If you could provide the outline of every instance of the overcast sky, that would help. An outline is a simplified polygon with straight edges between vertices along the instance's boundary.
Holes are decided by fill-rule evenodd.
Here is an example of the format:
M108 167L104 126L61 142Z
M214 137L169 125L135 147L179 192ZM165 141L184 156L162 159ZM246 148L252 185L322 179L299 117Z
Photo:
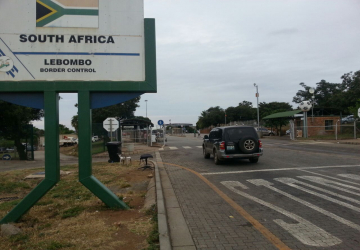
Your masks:
M237 105L244 100L251 101L256 108L255 83L259 86L259 102L287 102L296 107L292 100L300 86L300 82L313 86L322 79L335 83L341 82L340 78L344 73L360 70L360 0L354 0L182 0L145 0L145 18L156 18L157 58L157 94L143 94L135 115L146 116L146 107L145 100L147 100L147 115L155 125L160 118L166 123L191 123L195 125L201 112L213 106L224 108ZM71 118L77 111L74 107L78 97L74 94L60 94L63 98L60 102L60 123L70 127ZM34 122L35 126L43 129L43 122Z

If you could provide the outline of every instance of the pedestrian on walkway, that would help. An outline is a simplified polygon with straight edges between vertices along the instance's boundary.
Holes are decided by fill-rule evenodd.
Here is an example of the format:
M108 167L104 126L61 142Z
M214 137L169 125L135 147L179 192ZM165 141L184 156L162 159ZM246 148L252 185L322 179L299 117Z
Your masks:
M194 130L194 137L196 137L196 132L197 132L195 128Z

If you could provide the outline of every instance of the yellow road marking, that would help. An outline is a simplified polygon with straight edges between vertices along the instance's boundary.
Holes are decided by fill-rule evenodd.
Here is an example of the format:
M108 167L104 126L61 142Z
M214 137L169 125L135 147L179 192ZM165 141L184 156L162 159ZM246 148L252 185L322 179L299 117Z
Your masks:
M277 237L258 221L249 214L245 209L240 206L224 193L208 180L197 172L188 168L175 164L162 162L165 164L174 166L179 167L183 169L193 173L203 181L209 186L222 198L230 205L242 216L248 221L266 238L276 247L279 249L284 250L290 250L290 248L286 245Z

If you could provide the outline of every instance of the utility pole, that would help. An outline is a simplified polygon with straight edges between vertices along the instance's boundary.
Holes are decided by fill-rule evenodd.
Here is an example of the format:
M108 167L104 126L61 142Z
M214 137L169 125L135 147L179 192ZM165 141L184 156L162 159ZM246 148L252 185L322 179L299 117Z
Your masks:
M258 86L255 82L254 85L256 88L257 105L257 122L258 128L260 127L259 120L259 99Z
M145 100L146 104L146 119L147 117L147 101L149 100Z

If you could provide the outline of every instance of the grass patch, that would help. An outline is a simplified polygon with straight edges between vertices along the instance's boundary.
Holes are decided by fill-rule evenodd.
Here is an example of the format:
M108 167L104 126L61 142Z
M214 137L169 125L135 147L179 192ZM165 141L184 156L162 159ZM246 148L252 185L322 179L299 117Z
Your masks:
M151 218L152 226L152 230L149 235L147 239L148 244L149 244L148 248L145 249L148 250L160 250L159 239L158 224L157 209L156 205L153 205L151 208L146 211L146 214L152 216Z
M62 217L61 218L63 219L71 217L75 217L79 215L81 212L85 210L85 208L80 206L77 206L66 210L62 213Z
M21 181L15 182L9 181L4 178L0 178L0 184L1 182L0 189L0 193L8 193L13 191L14 190L25 189L29 189L31 188L29 184L25 182L20 180Z
M18 234L16 235L10 236L9 238L12 243L20 244L24 244L29 240L29 236L25 234Z
M102 249L106 250L121 249L143 249L149 245L146 239L152 230L152 224L149 219L151 215L146 215L142 208L145 189L138 190L138 184L148 180L148 172L138 171L138 163L134 160L133 165L125 166L119 164L99 163L93 163L93 175L110 189L121 199L121 194L126 196L125 202L131 209L127 211L107 207L107 206L78 181L78 170L76 165L62 166L61 170L73 172L68 175L61 176L61 180L30 209L15 225L22 229L23 233L10 238L0 238L0 249L36 250L47 249ZM24 177L32 173L43 171L43 169L27 169L19 171L0 172L1 193L2 197L24 197L39 184L42 180L24 180ZM0 203L0 220L22 200L20 199ZM119 222L123 226L114 226L114 222Z
M19 201L21 200L15 200L11 201L0 203L0 210L3 210L8 211L14 207L21 202Z

